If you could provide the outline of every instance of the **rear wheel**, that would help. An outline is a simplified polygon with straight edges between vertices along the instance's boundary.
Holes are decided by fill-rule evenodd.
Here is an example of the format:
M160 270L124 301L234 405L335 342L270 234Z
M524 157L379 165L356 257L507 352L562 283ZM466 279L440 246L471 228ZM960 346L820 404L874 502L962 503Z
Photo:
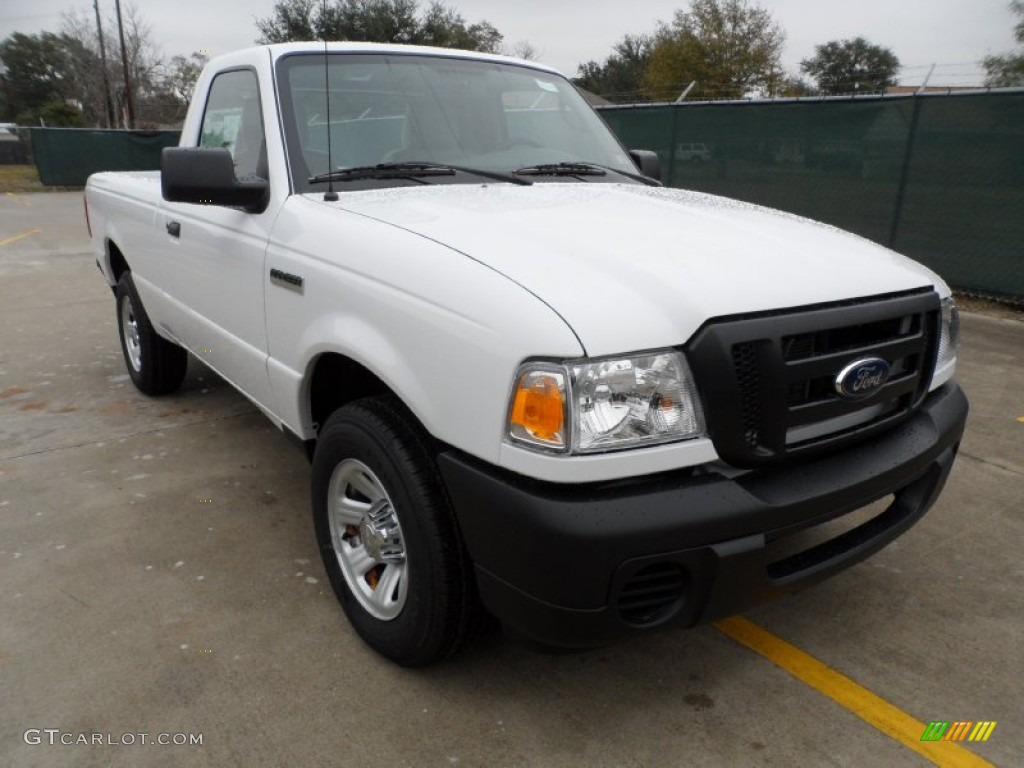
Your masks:
M167 394L178 389L183 381L187 367L187 354L185 350L160 336L154 331L136 290L130 272L126 271L120 278L115 292L119 335L126 366L133 382L138 389L148 395L158 395Z
M406 666L423 666L441 660L465 645L479 627L481 613L472 568L433 459L416 424L393 397L375 397L351 403L332 414L320 432L313 463L312 499L315 529L323 563L337 597L355 630L369 646L389 659Z

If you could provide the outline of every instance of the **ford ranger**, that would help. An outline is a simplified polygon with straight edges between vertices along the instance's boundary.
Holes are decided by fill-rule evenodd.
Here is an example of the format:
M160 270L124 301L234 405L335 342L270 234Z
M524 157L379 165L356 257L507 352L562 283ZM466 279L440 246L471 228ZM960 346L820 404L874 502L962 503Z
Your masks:
M660 185L655 153L626 150L565 77L540 64L454 50L349 43L258 46L211 60L198 81L178 147L164 150L161 172L95 173L86 187L86 210L98 264L113 293L126 369L141 392L157 397L181 386L190 353L219 373L310 454L314 531L330 583L356 632L375 650L403 665L428 665L464 647L489 613L515 635L550 648L597 648L624 635L709 621L810 585L865 558L911 527L934 503L950 472L966 421L967 401L954 380L959 322L948 286L931 270L857 236L779 211Z

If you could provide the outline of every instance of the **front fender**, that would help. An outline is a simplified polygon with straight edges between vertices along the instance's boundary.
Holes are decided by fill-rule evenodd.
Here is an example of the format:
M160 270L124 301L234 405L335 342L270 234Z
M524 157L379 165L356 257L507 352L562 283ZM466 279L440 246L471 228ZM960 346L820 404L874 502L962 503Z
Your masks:
M267 255L268 267L301 278L301 286L268 280L266 299L269 352L268 366L280 415L291 430L305 439L313 438L309 399L309 378L318 356L330 352L346 356L372 372L396 394L433 436L492 463L498 462L512 379L519 364L528 357L578 357L584 352L571 329L551 308L509 279L465 255L414 233L307 198L290 198L278 220Z

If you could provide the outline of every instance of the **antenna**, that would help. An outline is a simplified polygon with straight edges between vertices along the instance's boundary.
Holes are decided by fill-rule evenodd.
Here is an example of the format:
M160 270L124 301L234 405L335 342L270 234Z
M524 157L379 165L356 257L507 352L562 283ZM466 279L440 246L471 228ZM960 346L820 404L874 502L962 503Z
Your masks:
M328 46L326 37L327 25L327 0L322 0L322 11L321 32L324 48L325 101L326 105L326 124L325 129L326 135L328 162L328 188L324 195L323 200L332 202L340 199L333 187L333 180L330 175L334 170L331 154L330 90L329 85Z

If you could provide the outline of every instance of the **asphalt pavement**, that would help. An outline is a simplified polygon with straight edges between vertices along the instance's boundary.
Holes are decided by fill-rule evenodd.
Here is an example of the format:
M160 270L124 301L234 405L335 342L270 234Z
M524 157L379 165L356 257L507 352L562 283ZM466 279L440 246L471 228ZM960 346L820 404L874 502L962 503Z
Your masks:
M965 314L959 377L973 406L961 452L943 497L921 522L879 555L814 588L751 612L739 622L664 633L577 655L540 655L494 634L450 662L418 672L399 668L368 651L348 625L321 569L311 524L308 462L249 402L193 358L183 390L168 398L148 399L130 385L118 344L113 300L88 250L80 193L0 196L0 765L8 766L707 766L1021 765L1024 754L1024 560L1024 322ZM934 721L997 722L985 743L937 743L927 758L895 724L902 716L912 729ZM752 626L760 651L738 640Z

